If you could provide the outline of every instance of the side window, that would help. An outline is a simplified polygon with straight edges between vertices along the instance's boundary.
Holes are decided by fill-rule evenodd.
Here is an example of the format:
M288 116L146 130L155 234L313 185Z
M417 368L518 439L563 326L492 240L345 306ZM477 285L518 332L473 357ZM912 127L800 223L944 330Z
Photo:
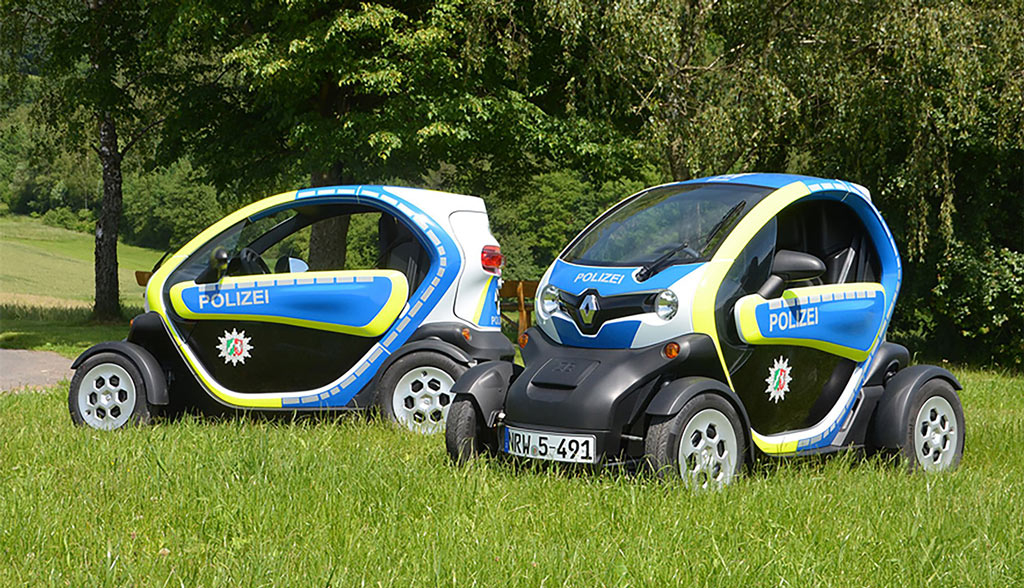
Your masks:
M814 200L795 204L779 214L778 249L786 249L809 253L819 258L826 265L826 271L814 284L836 284L877 281L879 273L878 255L863 223L854 211L846 205L837 201Z
M430 265L430 257L416 236L406 225L390 214L363 206L341 205L326 207L321 205L289 209L239 222L202 246L170 276L166 288L183 281L194 280L209 267L210 254L219 246L228 251L229 261L226 276L237 276L304 271L329 271L371 269L392 269L404 272L412 290L419 285ZM343 230L347 220L347 227L343 251L330 238L332 230ZM322 250L320 255L311 255L311 247L338 247L337 250ZM318 230L323 238L316 244L312 243Z
M733 309L737 300L742 297L755 292L763 285L770 275L772 262L776 245L777 224L775 219L771 219L744 248L736 259L723 280L716 297L716 322L720 339L727 363L730 367L740 354L738 347L741 343L738 336L733 314Z

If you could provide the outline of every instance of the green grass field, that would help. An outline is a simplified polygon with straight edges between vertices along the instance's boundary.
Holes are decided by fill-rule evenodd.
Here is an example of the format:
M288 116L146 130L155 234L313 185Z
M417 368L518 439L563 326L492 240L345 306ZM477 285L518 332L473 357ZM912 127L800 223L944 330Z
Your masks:
M94 294L94 237L90 234L79 233L42 224L39 220L21 216L6 216L0 219L0 302L42 306L91 306ZM142 307L143 288L136 284L134 270L149 270L162 255L159 251L119 244L118 249L120 291L123 305Z
M679 484L612 472L590 473L486 459L461 469L449 465L441 437L419 437L366 418L282 420L186 418L110 433L72 427L63 386L41 393L0 394L0 585L105 586L138 585L229 586L324 585L424 586L511 585L939 586L1024 585L1024 455L1015 445L1024 438L1024 377L954 368L964 385L967 445L961 469L945 476L909 475L889 461L846 453L829 459L765 460L725 491L693 494ZM90 323L87 300L91 291L91 238L25 220L0 219L0 347L56 350L70 358L96 341L123 338L127 325ZM124 270L151 266L158 254L139 249L122 260Z
M692 494L677 484L618 474L575 474L559 468L514 467L505 461L486 460L460 470L448 464L441 437L418 437L360 417L331 421L185 420L110 433L74 428L67 415L65 391L0 396L0 585L252 585L371 585L394 586L539 585L918 586L1006 586L1024 584L1024 455L1016 446L1024 436L1024 379L981 372L962 372L968 444L961 469L950 475L910 475L880 459L863 460L851 453L830 459L769 461L722 492Z

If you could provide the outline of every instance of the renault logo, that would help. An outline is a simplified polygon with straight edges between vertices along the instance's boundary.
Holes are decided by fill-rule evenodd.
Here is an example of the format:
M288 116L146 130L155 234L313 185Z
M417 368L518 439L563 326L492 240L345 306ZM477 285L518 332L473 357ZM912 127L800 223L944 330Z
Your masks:
M592 324L595 312L600 309L595 295L592 294L585 297L579 308L581 318L588 325Z

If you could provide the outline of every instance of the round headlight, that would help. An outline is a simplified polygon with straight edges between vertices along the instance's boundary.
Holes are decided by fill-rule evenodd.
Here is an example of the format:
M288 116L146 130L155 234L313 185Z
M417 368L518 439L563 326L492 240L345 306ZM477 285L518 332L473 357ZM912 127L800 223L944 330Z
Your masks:
M674 317L678 309L678 297L670 290L662 290L657 296L655 303L655 311L658 317L668 321Z
M555 287L549 284L543 288L540 299L539 309L543 315L548 316L555 312L559 309L559 290Z

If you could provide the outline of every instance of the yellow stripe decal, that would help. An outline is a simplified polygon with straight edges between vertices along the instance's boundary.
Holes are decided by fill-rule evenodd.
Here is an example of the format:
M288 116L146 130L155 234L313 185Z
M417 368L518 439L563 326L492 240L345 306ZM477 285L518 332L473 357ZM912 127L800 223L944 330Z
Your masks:
M489 276L487 281L482 289L474 315L473 322L480 325L480 320L483 312L484 306L488 299L488 294L490 290L490 286L495 277L493 276Z
M692 321L695 332L707 334L714 341L725 376L730 387L734 389L717 334L715 319L715 300L723 280L735 259L762 227L766 224L784 207L796 200L810 193L808 188L800 181L787 185L769 194L744 216L726 238L710 262L705 265L701 281L697 288L692 309Z

